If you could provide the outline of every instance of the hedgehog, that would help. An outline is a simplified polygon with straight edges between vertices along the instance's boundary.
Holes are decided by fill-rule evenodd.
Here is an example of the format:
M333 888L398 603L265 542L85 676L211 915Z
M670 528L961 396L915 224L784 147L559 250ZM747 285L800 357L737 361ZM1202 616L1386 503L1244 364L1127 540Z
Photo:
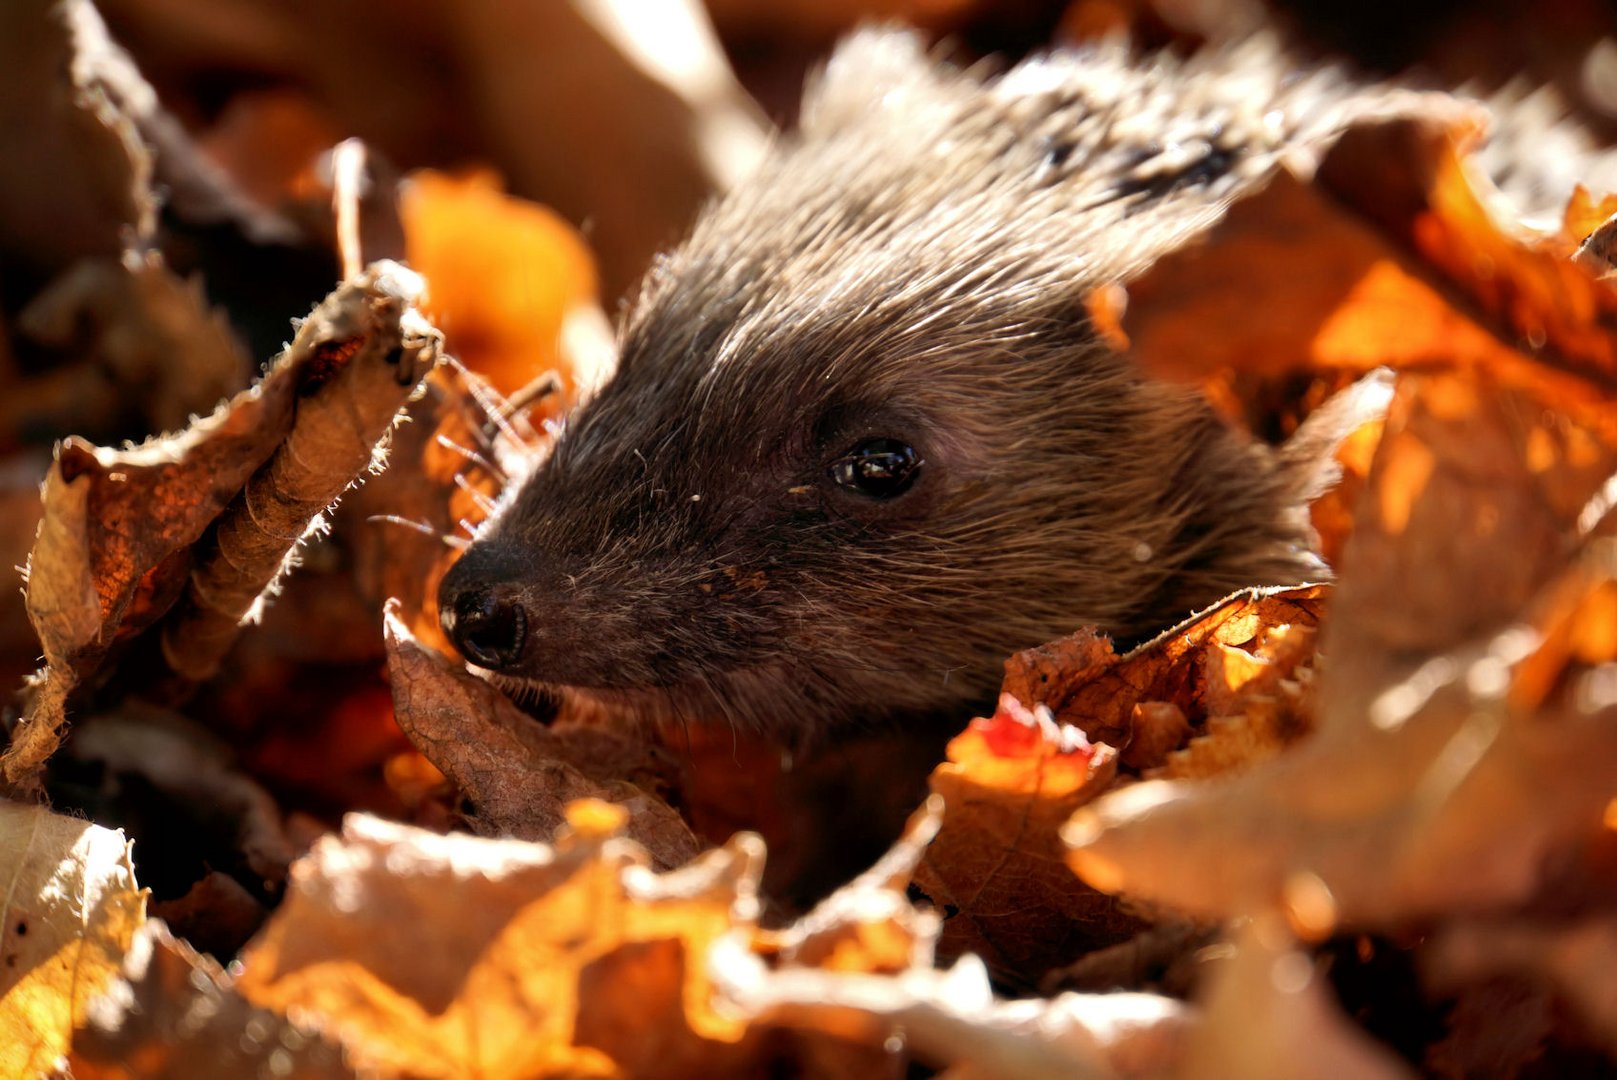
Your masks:
M719 721L796 740L857 725L952 724L992 706L1009 654L1090 625L1120 641L1138 641L1235 590L1324 578L1304 508L1320 477L1320 448L1273 447L1231 428L1194 389L1150 379L1100 333L1087 300L1098 287L1126 281L1215 222L1229 202L1271 173L1281 154L1330 133L1349 94L1333 74L1291 75L1274 50L1226 50L1203 59L1137 58L1115 45L1034 57L999 73L947 65L906 32L868 30L843 43L807 91L798 131L780 140L754 174L704 210L683 242L657 261L622 316L615 374L568 418L549 453L508 490L439 588L441 623L465 658L509 688L557 695L653 722Z

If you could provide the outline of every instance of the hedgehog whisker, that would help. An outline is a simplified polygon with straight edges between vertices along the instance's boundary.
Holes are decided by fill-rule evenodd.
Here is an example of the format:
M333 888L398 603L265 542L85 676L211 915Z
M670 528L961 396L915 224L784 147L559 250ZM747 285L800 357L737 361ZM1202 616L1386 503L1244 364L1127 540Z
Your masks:
M456 442L443 434L437 434L436 441L439 445L461 456L471 463L482 469L502 485L508 482L508 478L504 472L483 455Z

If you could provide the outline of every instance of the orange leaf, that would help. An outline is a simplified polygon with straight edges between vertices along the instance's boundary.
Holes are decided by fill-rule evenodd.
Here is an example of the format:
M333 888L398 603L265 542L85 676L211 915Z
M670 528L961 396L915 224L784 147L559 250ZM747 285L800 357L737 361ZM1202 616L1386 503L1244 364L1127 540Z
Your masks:
M574 228L549 209L503 193L494 175L483 171L458 178L425 170L414 174L401 191L400 212L405 231L408 262L428 280L428 295L423 307L445 333L449 352L486 377L503 393L511 394L550 368L571 379L562 348L563 325L575 308L593 301L598 287L593 258Z

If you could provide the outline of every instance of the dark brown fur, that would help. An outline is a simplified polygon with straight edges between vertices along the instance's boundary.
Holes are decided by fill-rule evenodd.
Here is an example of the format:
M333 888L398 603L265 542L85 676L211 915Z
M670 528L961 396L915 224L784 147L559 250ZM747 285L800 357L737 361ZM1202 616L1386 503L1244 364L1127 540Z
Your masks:
M1213 68L1131 63L1120 51L1033 60L994 81L931 64L908 36L868 33L845 45L808 101L801 135L783 141L756 176L706 212L684 244L657 264L623 324L621 369L569 422L548 461L513 490L443 585L446 613L471 597L525 614L519 649L501 671L527 684L565 689L650 718L712 718L802 735L845 723L957 719L992 702L1006 655L1092 623L1125 640L1143 636L1240 587L1320 577L1299 507L1306 480L1274 453L1230 432L1194 393L1148 381L1095 336L1081 299L1088 288L1128 277L1214 220L1230 196L1272 168L1277 151L1329 126L1325 91L1283 80L1272 57L1226 57ZM904 438L926 459L915 488L890 503L861 498L827 481L828 462L868 436Z

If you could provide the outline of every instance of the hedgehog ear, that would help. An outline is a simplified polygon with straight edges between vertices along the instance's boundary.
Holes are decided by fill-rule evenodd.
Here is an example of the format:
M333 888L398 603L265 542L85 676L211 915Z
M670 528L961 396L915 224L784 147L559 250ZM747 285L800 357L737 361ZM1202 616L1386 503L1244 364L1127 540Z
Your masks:
M812 76L806 89L799 127L810 137L835 130L869 115L873 109L895 107L914 94L937 85L940 73L919 35L912 30L891 26L861 29L839 43L823 70Z

